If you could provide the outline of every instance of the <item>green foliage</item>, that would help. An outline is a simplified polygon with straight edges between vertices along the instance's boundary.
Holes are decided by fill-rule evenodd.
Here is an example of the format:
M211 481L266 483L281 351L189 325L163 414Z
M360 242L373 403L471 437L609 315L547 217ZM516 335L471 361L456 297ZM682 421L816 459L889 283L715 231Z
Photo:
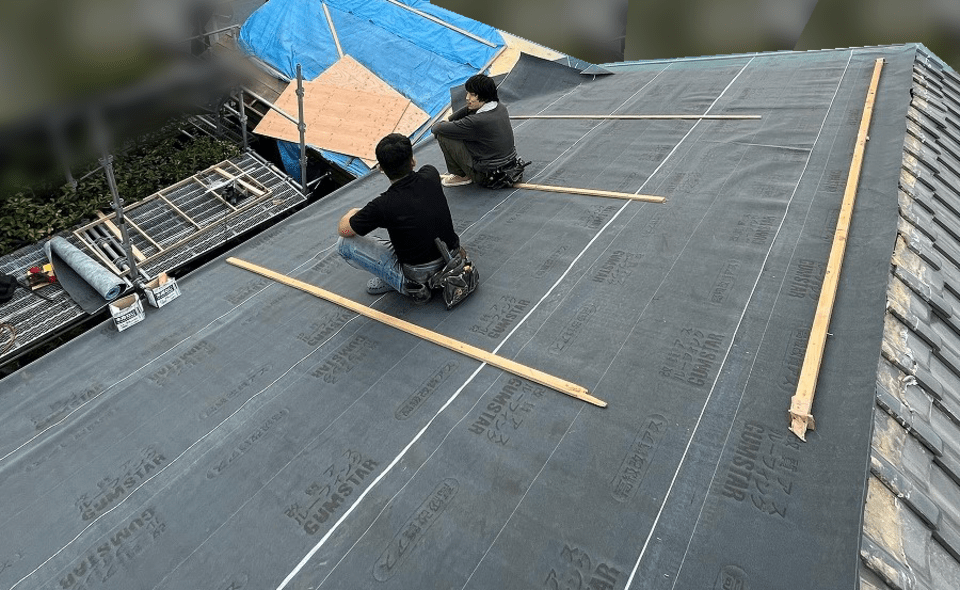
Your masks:
M50 190L25 188L5 198L0 215L0 253L7 253L25 245L43 240L58 232L95 218L97 210L111 211L112 198L105 172L98 170L79 182L75 193L69 184ZM232 144L207 137L197 137L193 140L167 132L137 142L127 152L114 158L113 167L119 195L127 206L219 162L237 156L240 150Z

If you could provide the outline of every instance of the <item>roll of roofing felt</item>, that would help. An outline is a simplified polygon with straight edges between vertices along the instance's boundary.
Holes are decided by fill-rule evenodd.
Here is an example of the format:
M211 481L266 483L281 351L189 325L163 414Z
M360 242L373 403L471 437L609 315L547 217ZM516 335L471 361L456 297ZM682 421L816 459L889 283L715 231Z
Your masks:
M108 302L114 300L122 291L125 285L123 280L61 237L54 237L44 245L44 250L53 267L59 283L87 313L93 313L102 307L105 303L96 299L95 293ZM91 289L95 294L91 294Z

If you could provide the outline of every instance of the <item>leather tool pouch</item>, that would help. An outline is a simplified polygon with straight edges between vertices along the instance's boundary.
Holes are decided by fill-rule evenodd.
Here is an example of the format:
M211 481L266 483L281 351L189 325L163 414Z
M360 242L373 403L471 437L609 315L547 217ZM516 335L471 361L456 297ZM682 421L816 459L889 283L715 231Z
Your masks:
M479 281L479 274L466 252L462 247L455 252L451 254L441 240L435 239L446 264L436 273L428 279L428 286L432 289L442 289L443 298L447 309L451 309L462 301L477 288Z
M479 182L482 186L495 189L504 188L508 188L522 181L524 169L531 162L525 162L515 152L509 157L501 160L490 162L485 162L479 166L474 166L475 172L478 172L480 177Z

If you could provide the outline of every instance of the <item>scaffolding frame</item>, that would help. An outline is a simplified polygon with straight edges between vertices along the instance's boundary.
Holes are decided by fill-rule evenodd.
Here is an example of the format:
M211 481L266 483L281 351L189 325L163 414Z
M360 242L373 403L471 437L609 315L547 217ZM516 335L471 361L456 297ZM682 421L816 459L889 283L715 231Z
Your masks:
M140 238L146 252L142 251L128 238L131 249L130 257L143 264L204 235L218 226L266 200L272 195L272 191L231 161L225 160L159 191L137 202L122 208L122 213L101 214L100 218L74 230L73 235L83 247L117 274L125 274L132 265L124 261L126 255L121 232L114 220L120 220ZM160 213L154 216L180 218L195 229L189 235L172 241L159 235L149 227L144 227L136 220L138 209L160 209ZM205 207L203 219L186 211L187 205L194 207ZM198 187L196 191L188 191L178 198L175 193L182 193L192 184ZM218 215L209 214L212 208L223 212ZM232 200L227 190L241 198ZM211 182L210 177L220 177L219 181ZM200 201L210 195L206 203Z

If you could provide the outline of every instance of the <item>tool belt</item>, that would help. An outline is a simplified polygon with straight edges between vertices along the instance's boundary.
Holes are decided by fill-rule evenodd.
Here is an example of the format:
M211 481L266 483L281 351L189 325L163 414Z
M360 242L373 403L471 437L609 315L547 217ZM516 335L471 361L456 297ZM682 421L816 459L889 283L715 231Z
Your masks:
M404 263L400 266L404 277L403 289L403 293L411 298L418 303L426 303L431 297L431 289L428 283L431 277L438 272L443 266L446 261L442 258L437 258L436 260L417 265L412 265Z
M479 274L463 247L459 247L453 252L449 251L442 240L435 238L435 243L442 256L441 259L415 266L406 264L401 265L404 277L404 292L416 302L424 303L430 300L432 290L442 290L442 294L447 310L452 309L477 288L479 281Z
M479 274L472 262L467 255L466 251L461 247L454 255L449 255L444 267L430 278L428 284L431 288L442 289L443 299L448 310L454 307L475 290L479 282Z
M473 167L477 175L477 182L482 186L495 189L508 188L522 181L524 169L531 162L525 162L514 151L510 156L496 160L491 160L475 163Z
M435 242L442 256L442 265L439 270L429 269L430 263L415 268L405 264L401 267L404 272L404 291L417 302L426 302L431 298L431 290L441 290L447 310L452 309L477 288L479 281L479 274L466 252L462 247L451 253L440 238L435 238Z

